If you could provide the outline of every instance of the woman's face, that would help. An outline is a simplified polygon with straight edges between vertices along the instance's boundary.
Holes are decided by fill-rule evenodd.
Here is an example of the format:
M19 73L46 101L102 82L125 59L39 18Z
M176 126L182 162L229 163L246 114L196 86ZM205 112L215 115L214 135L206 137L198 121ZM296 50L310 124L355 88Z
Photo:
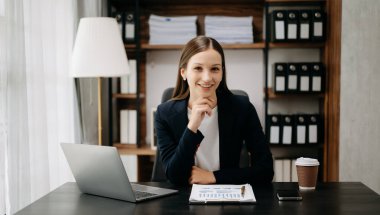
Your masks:
M190 97L196 99L200 97L205 98L212 97L212 98L216 97L216 91L222 79L223 74L222 65L222 60L221 56L218 52L213 49L208 49L208 50L198 53L191 57L188 62L186 69L181 69L181 74L183 78L185 78L188 83L190 92Z

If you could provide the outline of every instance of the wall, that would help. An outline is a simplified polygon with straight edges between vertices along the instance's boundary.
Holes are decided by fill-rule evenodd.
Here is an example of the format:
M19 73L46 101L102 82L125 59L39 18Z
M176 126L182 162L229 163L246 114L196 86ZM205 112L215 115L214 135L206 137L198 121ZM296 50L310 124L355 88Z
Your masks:
M380 117L379 113L380 103L379 89L380 77L379 65L380 37L380 1L376 0L342 0L342 27L341 84L340 137L340 181L360 181L367 185L378 193L380 193Z

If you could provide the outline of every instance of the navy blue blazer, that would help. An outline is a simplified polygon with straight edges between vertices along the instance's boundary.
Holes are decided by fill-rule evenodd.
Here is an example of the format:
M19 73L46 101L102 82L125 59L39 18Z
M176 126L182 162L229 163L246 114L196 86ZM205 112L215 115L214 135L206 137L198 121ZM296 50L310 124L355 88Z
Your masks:
M254 107L246 96L230 95L221 95L217 95L219 134L219 148L220 170L214 171L217 184L231 184L271 182L274 174L272 156L264 134L256 111ZM198 130L196 134L187 128L188 120L188 99L182 100L170 100L158 106L155 119L155 126L157 133L157 141L165 171L167 177L172 183L182 185L188 184L188 180L190 176L192 167L194 164L195 155L198 145L202 142L204 135ZM246 168L239 168L240 157L243 141L245 142L248 151L251 155L251 166Z

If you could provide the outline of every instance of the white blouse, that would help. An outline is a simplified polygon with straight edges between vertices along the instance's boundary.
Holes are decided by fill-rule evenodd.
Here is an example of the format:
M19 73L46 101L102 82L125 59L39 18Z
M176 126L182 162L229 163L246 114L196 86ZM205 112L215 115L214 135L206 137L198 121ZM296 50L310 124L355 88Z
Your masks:
M200 168L210 171L215 171L220 169L219 148L219 139L218 116L218 111L216 106L212 111L211 116L206 115L203 120L198 130L203 134L204 138L201 143L195 155L195 165ZM188 109L188 116L190 120L191 111L192 110Z

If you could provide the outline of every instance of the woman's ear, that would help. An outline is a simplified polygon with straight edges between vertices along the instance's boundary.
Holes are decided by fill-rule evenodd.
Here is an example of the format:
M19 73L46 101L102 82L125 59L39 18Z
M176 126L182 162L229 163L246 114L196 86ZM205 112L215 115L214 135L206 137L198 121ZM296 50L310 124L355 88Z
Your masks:
M182 68L180 69L181 75L184 81L186 80L186 72L184 68Z

